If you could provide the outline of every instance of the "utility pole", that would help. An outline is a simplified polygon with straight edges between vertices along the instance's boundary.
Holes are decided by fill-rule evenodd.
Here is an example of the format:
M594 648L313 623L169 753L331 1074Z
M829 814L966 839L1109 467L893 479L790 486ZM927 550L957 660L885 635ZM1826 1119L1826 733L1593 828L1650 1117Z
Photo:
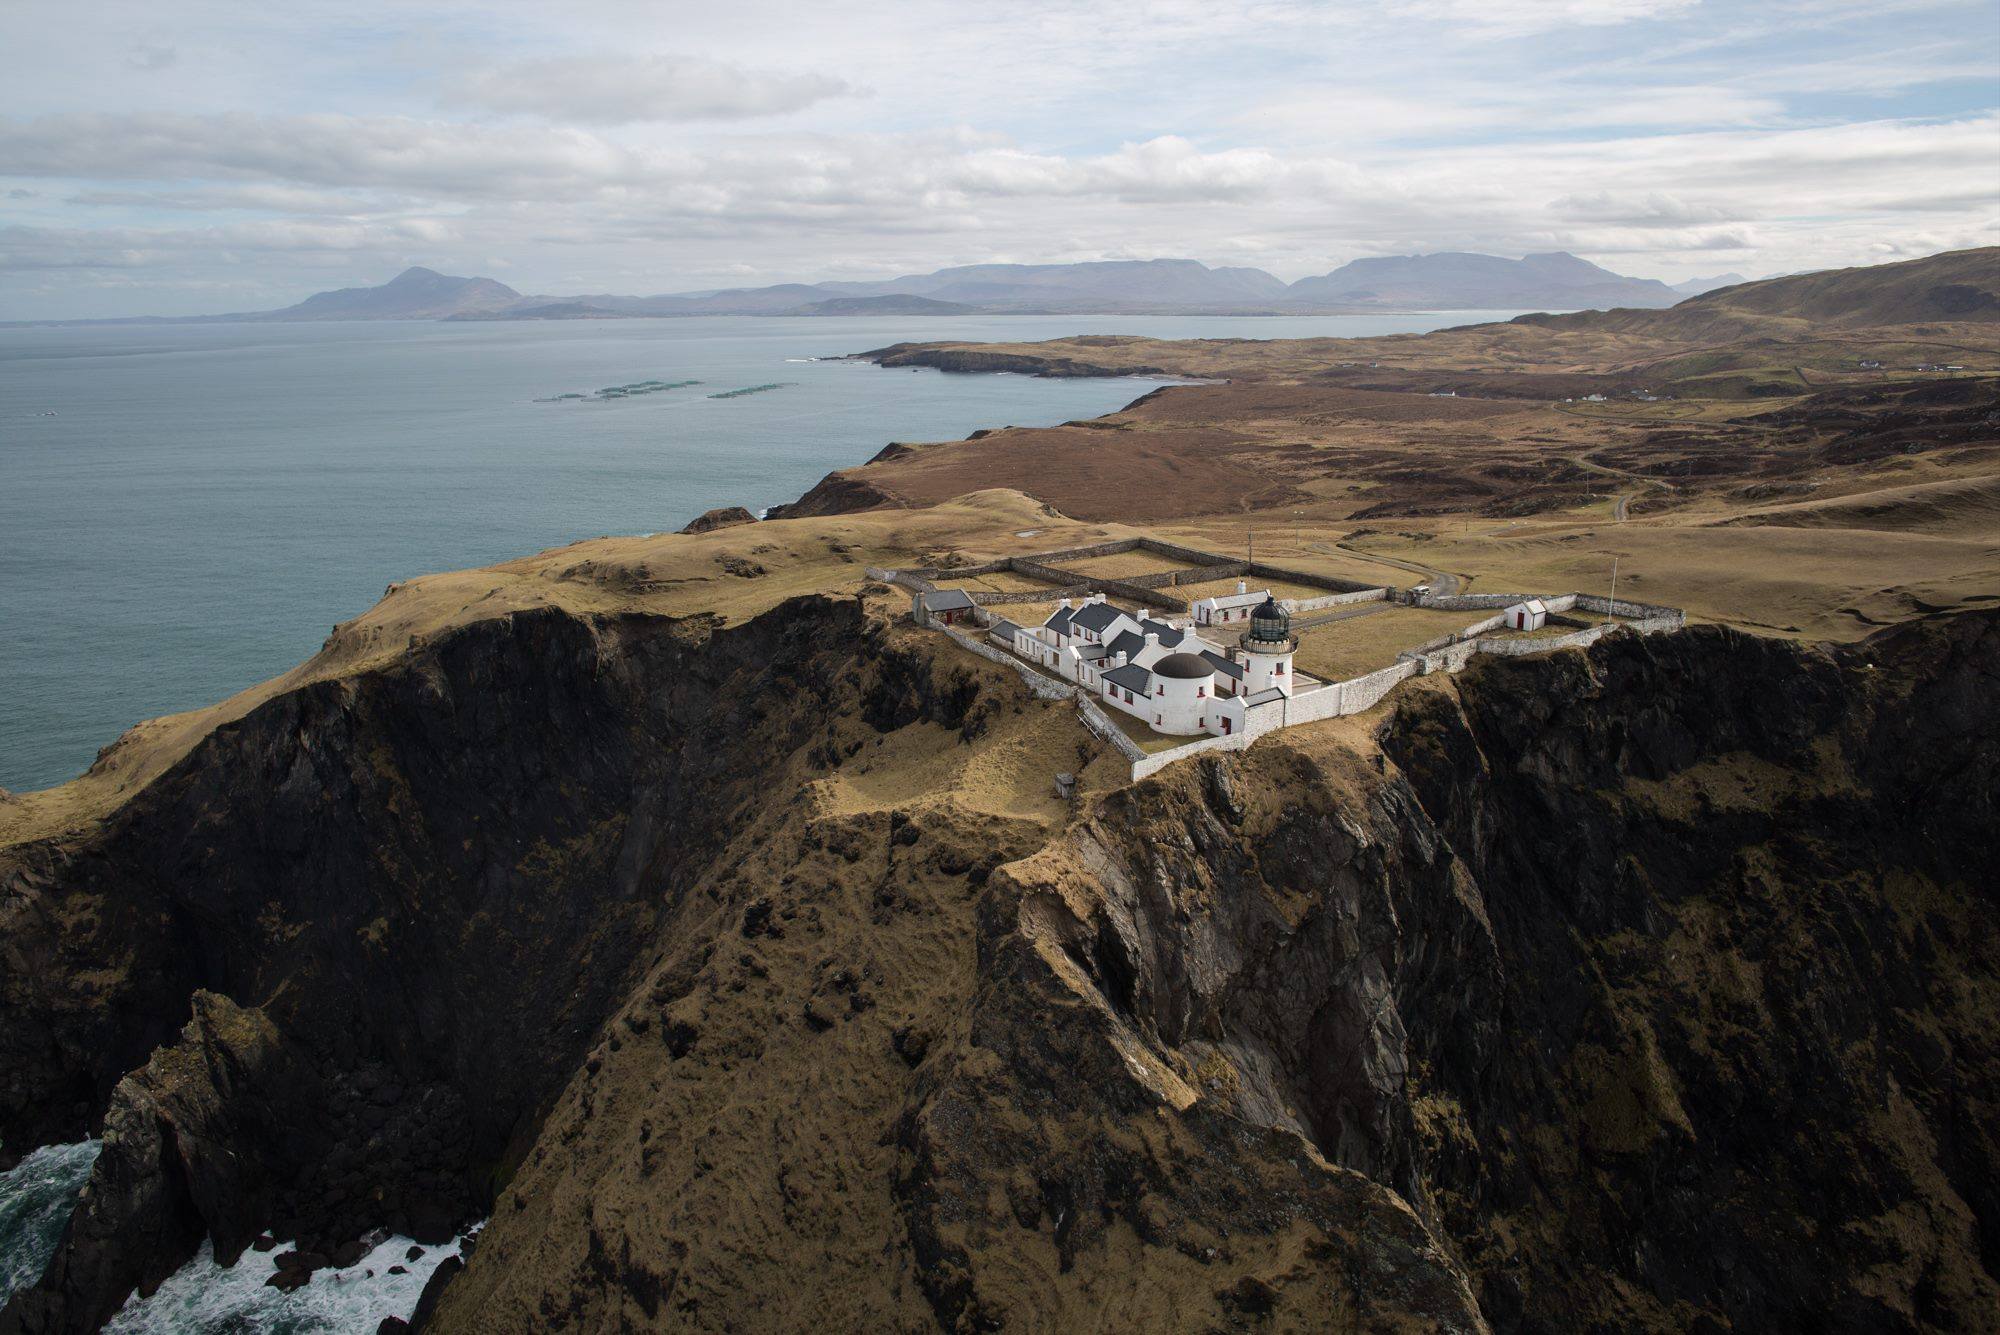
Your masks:
M1247 530L1248 536L1248 562L1254 565L1254 529Z
M1611 575L1610 600L1615 607L1616 597L1617 565L1618 557L1614 553Z

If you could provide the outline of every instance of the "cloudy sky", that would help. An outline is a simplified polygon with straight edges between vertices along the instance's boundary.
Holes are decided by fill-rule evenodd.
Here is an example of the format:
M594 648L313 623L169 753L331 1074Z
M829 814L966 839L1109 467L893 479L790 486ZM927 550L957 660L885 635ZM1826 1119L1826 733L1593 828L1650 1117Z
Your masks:
M1623 272L1672 280L1733 270L1754 276L2000 243L2000 23L1992 0L1272 0L1006 4L731 0L730 4L372 0L224 4L197 0L0 0L0 319L228 311L282 305L321 288L383 281L408 264L494 276L524 291L645 293L804 279L885 277L954 263L1183 256L1303 277L1364 254L1568 249Z

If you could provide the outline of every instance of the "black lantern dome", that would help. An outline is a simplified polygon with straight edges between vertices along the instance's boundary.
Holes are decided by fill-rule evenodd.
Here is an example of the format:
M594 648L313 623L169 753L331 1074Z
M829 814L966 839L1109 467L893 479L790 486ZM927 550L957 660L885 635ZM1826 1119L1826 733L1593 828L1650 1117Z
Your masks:
M1267 596L1266 600L1252 612L1249 631L1244 634L1241 643L1249 651L1267 653L1286 653L1296 648L1296 641L1291 631L1290 614L1273 598Z

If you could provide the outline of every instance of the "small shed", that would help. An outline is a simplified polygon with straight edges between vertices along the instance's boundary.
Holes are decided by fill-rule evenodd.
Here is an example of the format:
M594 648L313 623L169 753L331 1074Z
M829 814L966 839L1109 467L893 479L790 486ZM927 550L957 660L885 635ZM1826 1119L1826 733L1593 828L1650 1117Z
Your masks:
M919 624L953 625L969 617L974 604L968 593L958 589L946 589L920 593L915 596L913 612Z
M1506 627L1518 631L1531 631L1541 629L1547 619L1546 605L1539 599L1529 599L1505 609Z

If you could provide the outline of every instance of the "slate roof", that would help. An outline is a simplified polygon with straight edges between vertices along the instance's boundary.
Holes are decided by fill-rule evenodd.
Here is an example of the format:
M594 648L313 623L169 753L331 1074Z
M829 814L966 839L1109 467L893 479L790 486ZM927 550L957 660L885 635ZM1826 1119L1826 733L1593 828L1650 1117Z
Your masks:
M1245 702L1246 706L1254 706L1264 704L1284 697L1284 692L1275 686L1246 697Z
M1102 659L1108 657L1110 652L1108 646L1100 643L1081 643L1070 646L1082 659L1093 660Z
M1122 667L1112 669L1102 674L1105 681L1131 691L1136 695L1151 695L1151 673L1135 664L1128 664Z
M1122 652L1129 657L1135 655L1146 647L1145 637L1137 632L1125 631L1116 636L1106 647L1112 656Z
M1095 631L1102 631L1118 618L1128 615L1121 609L1107 602L1091 604L1075 609L1072 620L1073 624Z
M1208 650L1201 650L1201 657L1213 665L1217 671L1237 680L1243 679L1245 671L1243 666L1232 661L1226 657Z
M927 592L919 595L922 605L929 611L944 611L970 609L975 604L965 591L958 589L947 589Z
M1014 623L1003 619L995 622L990 629L990 633L995 636L1002 637L1011 642L1015 636L1022 628Z
M1230 609L1259 602L1267 596L1267 591L1259 590L1236 594L1216 595L1205 599L1212 607Z
M1059 634L1067 633L1075 612L1074 608L1060 608L1043 623L1045 627Z
M1190 632L1163 622L1141 617L1140 624L1142 633L1158 634L1162 648L1173 649L1189 637Z

